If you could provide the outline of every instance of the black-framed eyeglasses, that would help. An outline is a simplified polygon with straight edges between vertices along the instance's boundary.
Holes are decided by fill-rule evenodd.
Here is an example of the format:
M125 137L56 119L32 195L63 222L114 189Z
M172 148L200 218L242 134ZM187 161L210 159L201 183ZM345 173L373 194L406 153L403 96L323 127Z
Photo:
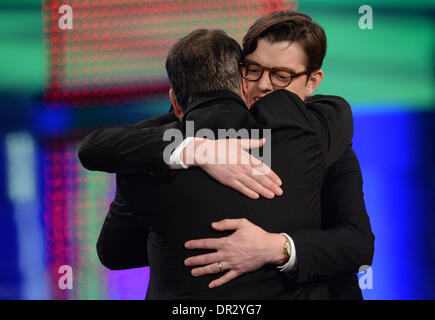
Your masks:
M262 77L265 70L269 71L269 77L272 85L278 88L282 88L286 87L290 84L292 80L305 74L311 73L307 70L295 74L292 70L285 68L271 68L265 67L253 61L246 60L240 63L242 76L246 80L254 82L259 80Z

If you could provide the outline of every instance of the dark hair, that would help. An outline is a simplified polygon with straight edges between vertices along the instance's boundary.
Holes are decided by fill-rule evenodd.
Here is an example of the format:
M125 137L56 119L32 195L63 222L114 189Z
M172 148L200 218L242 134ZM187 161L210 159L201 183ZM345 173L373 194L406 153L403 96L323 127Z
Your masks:
M272 43L282 41L296 42L300 45L306 56L306 68L310 73L321 68L326 51L326 36L322 27L316 23L307 15L290 10L284 10L275 12L260 18L251 26L243 39L243 57L255 51L257 47L258 40L265 39Z
M166 68L170 83L175 96L178 103L183 110L200 94L209 91L226 89L234 92L240 95L241 77L239 66L241 59L241 48L239 44L222 30L214 30L198 29L181 38L170 50L166 60Z

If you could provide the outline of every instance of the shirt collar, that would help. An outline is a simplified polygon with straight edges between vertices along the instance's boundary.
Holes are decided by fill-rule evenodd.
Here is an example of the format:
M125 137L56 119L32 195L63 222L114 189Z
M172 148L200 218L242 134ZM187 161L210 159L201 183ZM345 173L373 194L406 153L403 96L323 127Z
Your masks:
M216 91L211 91L199 94L187 107L184 113L183 121L189 113L194 110L209 106L211 103L215 103L220 100L232 100L238 102L242 107L247 108L245 103L240 96L233 92L228 90L214 90Z

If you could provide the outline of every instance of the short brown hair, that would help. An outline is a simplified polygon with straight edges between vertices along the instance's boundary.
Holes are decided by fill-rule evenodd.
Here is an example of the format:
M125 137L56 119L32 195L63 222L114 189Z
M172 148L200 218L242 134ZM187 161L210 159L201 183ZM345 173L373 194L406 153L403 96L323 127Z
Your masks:
M316 23L307 15L290 10L284 10L275 12L260 18L251 26L243 39L243 56L250 54L256 50L257 46L258 40L265 39L272 43L282 41L296 42L300 45L306 56L306 67L307 71L312 72L321 68L326 51L326 36L322 27Z
M175 96L178 103L183 110L200 94L205 92L225 89L240 94L241 76L239 65L241 58L241 48L239 44L222 30L216 30L198 29L181 38L170 50L166 62L166 68L170 83Z

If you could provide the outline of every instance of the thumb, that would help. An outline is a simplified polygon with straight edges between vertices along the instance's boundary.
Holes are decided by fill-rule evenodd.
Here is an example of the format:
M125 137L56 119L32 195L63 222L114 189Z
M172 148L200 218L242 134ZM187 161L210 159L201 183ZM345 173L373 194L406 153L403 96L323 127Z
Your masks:
M259 147L263 146L266 141L265 137L261 139L240 139L240 144L243 149L259 148Z

